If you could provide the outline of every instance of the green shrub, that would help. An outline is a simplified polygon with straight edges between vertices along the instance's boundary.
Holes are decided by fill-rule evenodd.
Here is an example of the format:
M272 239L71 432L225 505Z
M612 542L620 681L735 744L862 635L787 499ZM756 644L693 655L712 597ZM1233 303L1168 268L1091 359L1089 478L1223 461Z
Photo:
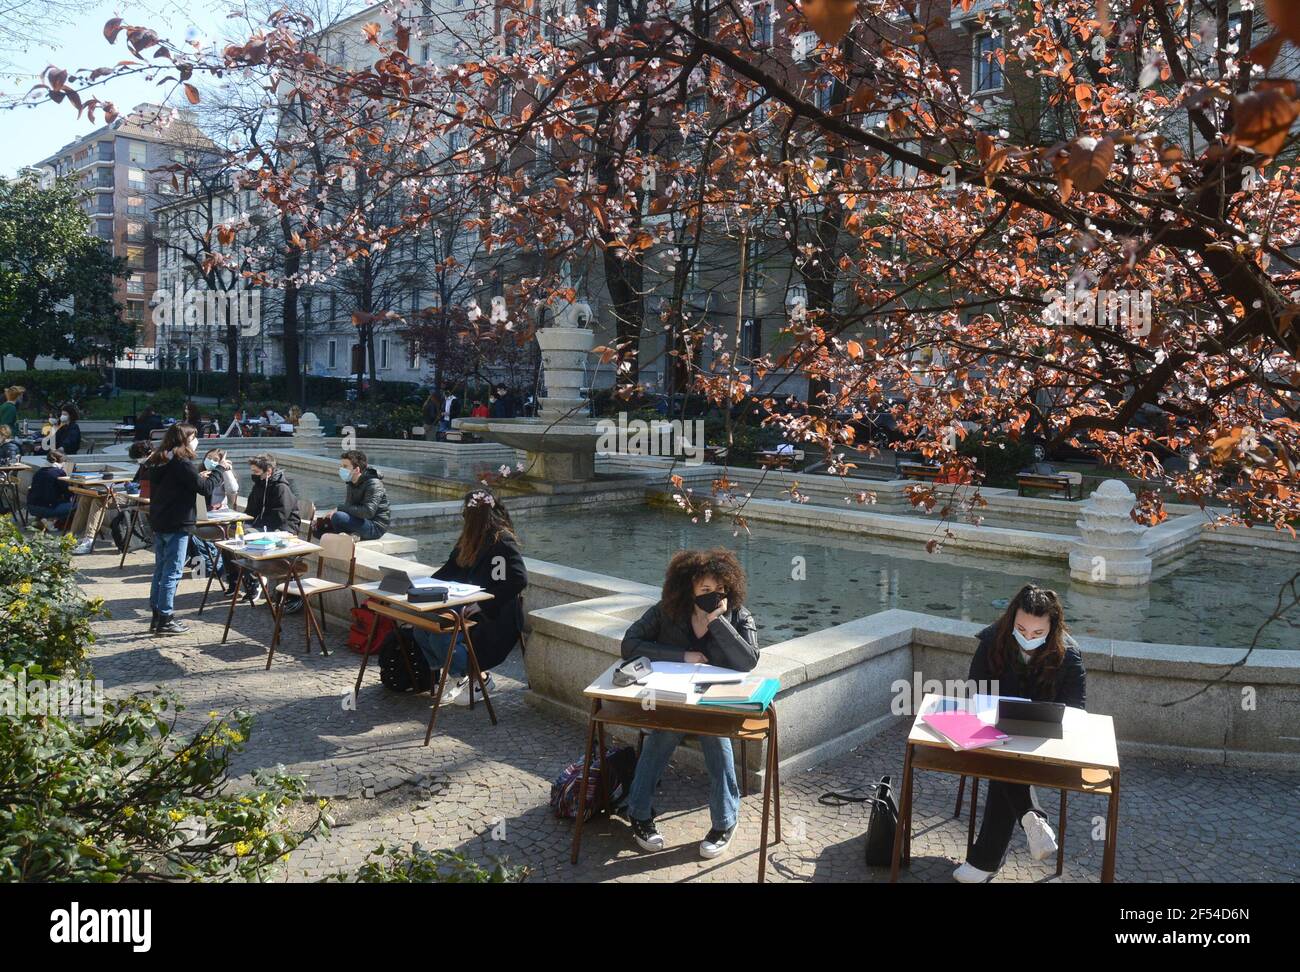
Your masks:
M183 739L173 726L179 709L166 695L153 694L106 701L97 724L75 717L0 714L0 881L259 880L305 838L325 832L329 822L323 802L315 803L305 826L292 826L285 817L307 797L305 781L278 770L257 772L250 789L230 791L227 776L231 756L241 752L251 730L251 716L233 712L230 722L214 714L194 736ZM29 669L28 681L42 676Z
M22 413L44 418L49 410L66 401L79 401L95 393L103 381L97 371L68 369L44 370L30 370L8 371L0 373L0 388L15 385L25 387L27 404Z
M980 438L978 431L964 438L958 445L958 454L974 457L985 477L982 484L991 487L1017 487L1017 473L1026 469L1034 462L1032 445L1028 442L1012 440L1004 435L996 436L986 440Z
M0 629L0 667L38 665L45 672L55 675L79 673L83 666L86 648L94 639L90 621L107 614L100 599L86 599L81 590L69 557L76 540L69 535L36 534L26 539L8 517L0 528L0 616L5 617Z
M494 859L491 867L486 867L456 852L426 849L416 842L409 849L380 845L369 853L366 860L352 876L343 871L334 875L334 880L343 881L353 880L359 883L516 883L524 881L530 872L527 867L510 865L503 859Z

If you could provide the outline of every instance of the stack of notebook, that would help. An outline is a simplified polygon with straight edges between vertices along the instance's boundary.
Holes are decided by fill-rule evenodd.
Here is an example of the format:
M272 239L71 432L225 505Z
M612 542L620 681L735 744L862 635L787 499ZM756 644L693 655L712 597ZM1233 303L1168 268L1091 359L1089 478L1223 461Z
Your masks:
M983 721L975 713L954 711L952 712L938 712L922 716L922 721L953 749L961 751L985 748L1003 743L1009 736Z
M779 689L779 680L772 678L764 678L757 676L749 676L738 682L711 684L698 699L699 705L744 709L759 712L765 711Z

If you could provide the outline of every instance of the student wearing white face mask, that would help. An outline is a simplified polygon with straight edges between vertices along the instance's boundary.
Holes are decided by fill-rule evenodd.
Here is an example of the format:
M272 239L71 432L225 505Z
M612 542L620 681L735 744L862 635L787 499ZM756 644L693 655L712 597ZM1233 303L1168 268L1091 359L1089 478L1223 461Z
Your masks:
M194 465L198 443L196 429L185 423L177 423L167 429L159 446L146 461L144 469L150 483L149 521L154 533L155 568L150 594L150 604L153 615L150 631L157 635L182 634L189 630L186 625L173 617L174 597L182 573L192 531L196 522L196 498L200 495L210 499L216 481L211 477L200 477Z
M978 633L979 644L971 662L969 679L978 683L997 683L997 694L1086 708L1086 675L1080 650L1068 633L1059 597L1055 592L1028 583L1012 598L999 621ZM1056 835L1037 806L1028 785L989 781L981 829L966 862L955 869L954 878L961 883L983 883L998 871L1018 821L1024 830L1031 854L1037 860L1045 860L1057 853Z

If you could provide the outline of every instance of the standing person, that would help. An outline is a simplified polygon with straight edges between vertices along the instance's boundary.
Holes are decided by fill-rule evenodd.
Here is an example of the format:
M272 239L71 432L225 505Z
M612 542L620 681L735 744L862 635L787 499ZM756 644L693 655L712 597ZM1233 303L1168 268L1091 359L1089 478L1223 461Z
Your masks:
M18 428L18 404L25 392L25 387L14 385L4 389L3 398L0 402L0 425L7 425L15 432Z
M56 447L46 454L48 465L39 469L34 473L28 493L27 502L28 515L36 522L52 520L56 529L62 529L74 506L73 497L67 484L61 480L68 475L62 464L65 457Z
M202 418L200 410L196 403L191 400L185 403L183 409L183 421L195 428L197 434L201 437L204 435L206 424Z
M437 440L442 409L442 403L437 391L432 389L422 408L422 414L424 421L425 439L429 441Z
M455 394L449 391L444 398L443 405L442 417L439 431L444 435L451 429L451 423L453 419L460 417L460 409L459 400Z
M477 585L493 595L494 599L465 607L465 614L476 622L471 635L477 661L487 676L487 691L492 694L496 687L489 670L504 661L519 640L523 625L522 594L528 583L527 572L511 520L502 502L485 488L469 492L464 499L462 531L445 564L432 576L438 579ZM465 704L483 699L480 684L469 685L468 653L462 641L458 643L449 669L456 682L444 688L441 704ZM451 635L416 629L413 634L433 672L440 672L450 649Z
M978 646L970 664L969 679L979 684L997 683L997 694L1058 703L1081 709L1086 707L1086 675L1080 650L1067 630L1061 603L1055 592L1028 583L1012 598L999 621L978 633ZM961 883L982 883L991 879L1000 867L1018 821L1024 830L1032 858L1043 861L1058 852L1056 837L1027 785L990 780L980 830L966 862L954 870L954 879Z
M683 550L675 554L668 565L660 601L629 627L621 643L621 658L628 660L644 656L654 661L713 665L742 672L749 672L758 664L759 652L755 619L743 605L747 591L746 576L734 553L724 547L706 551ZM732 841L741 800L730 739L703 735L698 738L710 779L710 806L711 828L699 846L701 856L709 860L722 854ZM634 840L645 851L661 851L666 843L654 824L652 802L659 780L684 734L658 730L647 733L628 795L627 807Z
M319 535L332 532L353 534L364 540L377 539L387 532L390 521L390 506L382 479L377 469L369 467L366 454L358 449L342 452L338 473L346 488L345 501L331 514L316 521L314 531Z
M195 525L195 501L198 496L210 497L215 483L213 479L200 477L193 463L197 456L198 439L196 430L186 422L173 425L167 429L159 446L146 461L146 474L150 483L149 521L154 534L155 566L150 593L150 603L152 614L151 633L162 636L187 633L189 627L174 617L174 597L183 569L188 549L189 537Z

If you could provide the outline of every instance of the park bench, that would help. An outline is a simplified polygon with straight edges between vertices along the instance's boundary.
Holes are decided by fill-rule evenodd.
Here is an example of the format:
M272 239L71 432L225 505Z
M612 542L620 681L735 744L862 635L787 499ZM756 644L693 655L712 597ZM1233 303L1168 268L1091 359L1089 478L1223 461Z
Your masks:
M712 445L706 445L704 451L704 462L712 464L717 464L725 462L729 452L728 446Z
M772 450L759 452L757 459L761 467L767 469L777 468L782 469L793 469L797 463L802 462L805 454L803 450L795 450L788 452L780 452Z
M898 466L899 473L904 479L937 482L942 474L942 466L908 462L900 462Z
M1064 474L1048 474L1018 473L1017 478L1019 495L1024 497L1026 489L1045 490L1053 492L1064 492L1066 500L1073 500L1073 478Z

